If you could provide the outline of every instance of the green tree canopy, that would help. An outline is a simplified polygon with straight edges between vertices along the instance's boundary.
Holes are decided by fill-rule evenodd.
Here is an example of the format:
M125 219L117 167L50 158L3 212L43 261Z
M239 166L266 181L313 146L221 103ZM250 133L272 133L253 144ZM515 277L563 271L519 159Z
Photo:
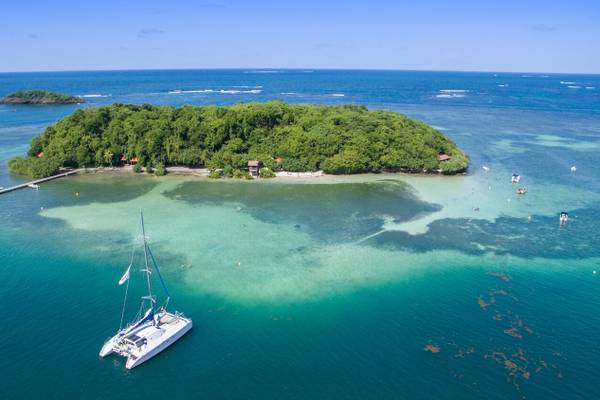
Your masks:
M0 103L13 104L68 104L85 102L81 97L73 96L41 90L30 90L28 91L20 91L12 93L1 99L0 98Z
M363 106L295 105L274 101L265 103L240 103L229 106L210 106L204 107L184 106L180 108L159 106L114 104L110 106L78 110L47 128L43 134L33 139L27 159L19 159L20 171L28 170L21 165L28 162L35 163L36 156L42 152L44 159L51 159L63 166L100 166L117 165L121 160L136 157L143 166L169 165L206 166L212 169L244 169L249 159L256 159L271 170L312 171L321 169L329 173L344 174L385 171L440 172L451 174L463 171L467 168L469 159L451 140L427 124L397 113L379 110L372 111ZM450 161L439 161L439 154L450 155Z

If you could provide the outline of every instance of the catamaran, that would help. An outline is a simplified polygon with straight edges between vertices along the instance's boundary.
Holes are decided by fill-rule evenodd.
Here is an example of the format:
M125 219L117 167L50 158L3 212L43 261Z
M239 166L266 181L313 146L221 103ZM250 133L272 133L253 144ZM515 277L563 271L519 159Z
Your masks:
M135 246L132 252L130 264L119 281L119 285L125 284L125 297L121 314L121 322L118 332L104 343L99 354L101 358L115 353L126 358L126 368L131 369L143 363L158 354L179 339L192 328L192 320L177 311L172 312L167 309L170 300L170 296L162 278L159 268L147 242L144 225L143 214L140 210L140 224L138 229L141 233L143 248L143 266L140 270L145 276L147 294L142 296L140 308L133 321L123 328L123 324L129 288L130 277L136 251ZM155 271L157 276L166 295L166 299L161 307L157 307L157 296L153 294L152 281L152 275Z

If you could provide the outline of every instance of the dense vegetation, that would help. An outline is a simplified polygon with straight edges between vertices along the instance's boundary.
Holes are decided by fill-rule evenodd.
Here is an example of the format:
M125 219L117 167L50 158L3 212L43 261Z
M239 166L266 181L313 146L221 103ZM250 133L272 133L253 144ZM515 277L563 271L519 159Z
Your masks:
M42 135L33 139L26 159L17 158L10 163L11 171L32 175L40 170L39 165L46 163L53 167L57 164L72 167L118 165L137 156L141 165L155 167L169 165L206 166L212 170L223 170L227 174L246 168L248 159L257 159L270 170L309 171L321 169L328 173L343 174L386 171L439 172L451 174L466 170L468 158L454 143L432 127L403 115L386 111L370 111L364 106L291 105L281 102L263 103L241 103L224 107L211 106L205 107L185 106L180 108L115 104L106 107L78 110L46 129ZM449 161L439 161L438 155L444 153L452 157Z
M20 91L12 93L1 99L0 98L0 103L9 104L68 104L85 102L82 98L63 94L50 92L43 90L31 90L29 91Z
M269 168L265 167L264 167L260 169L259 174L261 178L273 178L276 176L274 172Z
M26 159L17 157L9 161L9 170L20 175L25 175L34 178L41 178L56 174L62 165L58 159L54 158L28 158Z

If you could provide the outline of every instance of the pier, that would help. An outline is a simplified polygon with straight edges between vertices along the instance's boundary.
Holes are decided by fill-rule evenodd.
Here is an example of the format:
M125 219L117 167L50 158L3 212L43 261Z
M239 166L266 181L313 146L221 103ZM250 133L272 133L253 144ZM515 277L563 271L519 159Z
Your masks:
M0 194L11 192L19 189L26 188L30 185L44 183L56 179L69 176L70 175L76 174L82 170L78 169L74 169L51 176L28 182L10 187L6 188L0 190Z

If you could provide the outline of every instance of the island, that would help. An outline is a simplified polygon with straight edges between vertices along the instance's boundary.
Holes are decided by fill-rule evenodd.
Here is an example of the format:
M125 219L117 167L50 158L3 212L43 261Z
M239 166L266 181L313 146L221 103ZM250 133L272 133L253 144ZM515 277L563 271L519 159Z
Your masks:
M43 90L31 90L27 91L20 91L12 93L0 99L0 104L16 104L39 105L46 105L69 104L82 103L86 101L80 97L51 92Z
M14 158L9 163L10 170L14 173L37 177L50 176L63 167L121 166L135 163L138 169L143 165L149 170L165 171L165 166L202 166L211 170L214 176L224 173L230 176L237 176L249 166L249 161L264 168L265 172L280 171L304 172L321 170L329 174L344 174L392 172L456 174L466 171L470 159L454 142L437 130L425 123L394 112L370 109L357 105L341 105L337 106L290 104L278 100L264 103L240 103L228 106L185 106L181 107L117 104L102 107L77 110L49 127L39 136L33 138L27 156Z

